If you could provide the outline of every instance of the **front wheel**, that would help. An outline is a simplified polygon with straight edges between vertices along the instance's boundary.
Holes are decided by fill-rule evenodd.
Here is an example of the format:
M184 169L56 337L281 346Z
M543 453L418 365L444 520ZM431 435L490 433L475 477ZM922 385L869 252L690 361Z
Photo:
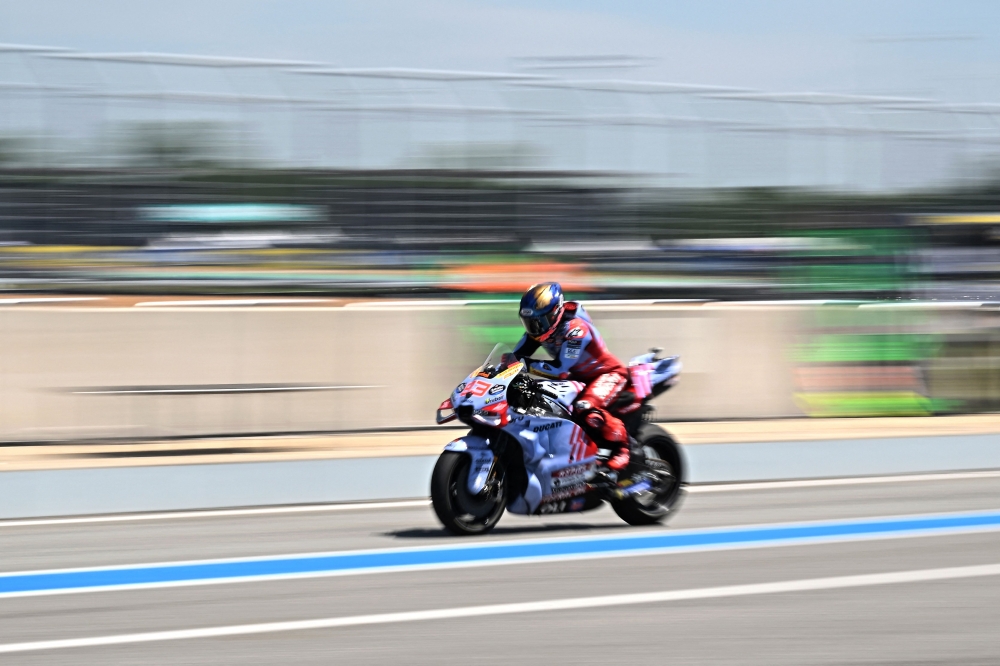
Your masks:
M506 487L502 473L493 473L485 489L474 496L468 489L468 480L471 458L465 453L446 451L439 457L432 474L431 485L432 505L437 516L447 530L456 535L466 535L483 534L493 529L500 518L506 506Z
M651 525L661 522L679 507L683 494L684 472L684 463L680 448L673 438L660 427L650 424L645 424L639 429L636 438L643 452L645 460L638 465L635 475L650 481L650 489L611 503L612 507L618 516L631 525Z

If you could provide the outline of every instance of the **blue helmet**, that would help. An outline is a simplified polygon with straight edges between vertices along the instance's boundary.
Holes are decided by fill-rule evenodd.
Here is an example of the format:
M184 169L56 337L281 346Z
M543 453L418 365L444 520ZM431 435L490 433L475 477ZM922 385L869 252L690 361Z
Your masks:
M557 283L548 282L534 285L527 290L520 302L519 315L528 335L536 340L543 341L548 338L557 327L564 309L564 298L561 286Z

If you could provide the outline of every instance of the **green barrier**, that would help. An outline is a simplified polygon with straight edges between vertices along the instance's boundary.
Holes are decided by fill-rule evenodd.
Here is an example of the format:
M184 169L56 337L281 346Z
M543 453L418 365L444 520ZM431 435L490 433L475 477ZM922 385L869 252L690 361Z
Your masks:
M813 417L911 416L925 416L950 411L958 406L955 401L932 399L915 392L900 391L848 392L829 392L795 393L796 402L805 413Z
M929 334L888 333L890 334L821 334L796 348L795 360L804 363L834 363L857 362L863 363L882 362L919 362L934 356L941 346L941 336Z

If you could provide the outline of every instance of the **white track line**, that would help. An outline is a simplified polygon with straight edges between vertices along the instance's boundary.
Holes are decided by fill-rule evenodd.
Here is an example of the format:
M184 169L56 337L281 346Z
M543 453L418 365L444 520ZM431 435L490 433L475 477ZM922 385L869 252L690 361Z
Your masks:
M0 299L0 306L7 305L56 303L71 302L102 300L106 299L103 297L41 297L37 298L4 298Z
M399 623L543 612L549 612L644 604L853 588L892 584L955 580L1000 575L1000 564L904 571L701 588L644 593L561 599L516 603L474 606L293 621L223 626L181 630L150 632L31 642L0 644L0 653L9 653L195 639Z
M306 304L328 302L332 299L318 299L302 298L300 299L218 299L212 300L208 299L194 300L162 301L144 301L135 303L133 307L193 307L233 306L281 305L296 304Z
M23 519L0 521L0 528L36 526L123 522L240 516L324 512L333 512L393 508L405 508L424 507L430 504L430 499L415 500L338 504L304 505L235 509L180 511L156 513L127 514L63 518Z
M424 308L451 308L482 304L501 304L518 303L519 301L515 299L489 300L480 299L476 300L437 299L435 300L409 300L387 301L362 301L347 303L342 307L346 309L387 309L385 310Z
M230 509L180 511L74 517L0 520L0 528L106 523L207 518L302 513L313 513L424 507L430 504L430 499L336 504L303 505ZM705 493L738 492L748 490L766 490L930 481L969 480L1000 477L1000 469L977 472L935 473L872 477L857 477L785 481L702 484L687 487L687 493Z
M296 386L223 387L168 388L120 389L88 389L71 391L73 395L195 395L218 394L267 393L292 392L298 392L384 388L384 385L300 385Z
M798 488L857 485L930 481L964 480L1000 477L1000 469L983 471L879 476L793 480L764 482L744 482L696 485L688 487L688 492L701 493Z

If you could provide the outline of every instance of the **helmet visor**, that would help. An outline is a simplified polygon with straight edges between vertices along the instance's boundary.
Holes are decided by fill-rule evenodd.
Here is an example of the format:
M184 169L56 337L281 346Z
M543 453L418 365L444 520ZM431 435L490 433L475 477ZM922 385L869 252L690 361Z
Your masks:
M529 336L536 338L545 334L551 330L556 324L561 313L557 310L553 310L552 312L527 316L522 314L520 317L525 329Z

